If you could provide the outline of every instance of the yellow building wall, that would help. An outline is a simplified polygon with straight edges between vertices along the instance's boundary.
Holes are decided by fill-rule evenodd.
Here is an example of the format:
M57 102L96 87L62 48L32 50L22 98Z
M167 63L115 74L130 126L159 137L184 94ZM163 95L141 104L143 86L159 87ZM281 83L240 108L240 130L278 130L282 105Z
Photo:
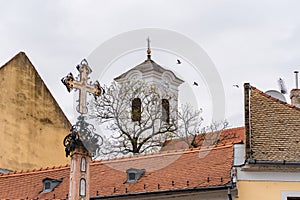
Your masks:
M11 60L0 69L0 168L12 170L21 170L45 167L64 165L69 163L69 159L65 157L63 142L64 137L69 133L70 127L70 123L45 85L32 64L24 53L20 53Z
M238 181L238 197L235 199L242 200L281 200L282 195L281 192L284 191L296 191L300 192L300 182L286 182L280 181L276 182L272 181Z

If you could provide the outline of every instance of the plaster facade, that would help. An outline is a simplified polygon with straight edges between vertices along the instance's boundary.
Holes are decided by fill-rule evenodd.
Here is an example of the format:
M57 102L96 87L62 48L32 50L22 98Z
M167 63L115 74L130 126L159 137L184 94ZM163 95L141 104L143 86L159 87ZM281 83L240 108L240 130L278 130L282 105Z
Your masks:
M21 170L61 165L69 163L69 159L64 156L64 148L62 142L66 134L69 134L70 123L44 83L36 70L25 54L21 52L0 68L0 108L1 112L0 117L0 144L1 148L0 155L0 168L12 170Z

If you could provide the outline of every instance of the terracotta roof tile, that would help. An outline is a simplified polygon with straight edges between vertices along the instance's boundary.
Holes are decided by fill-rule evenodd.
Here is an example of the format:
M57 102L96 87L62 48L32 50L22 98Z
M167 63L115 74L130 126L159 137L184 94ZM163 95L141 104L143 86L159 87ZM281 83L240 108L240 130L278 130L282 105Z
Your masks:
M230 180L230 172L232 167L233 153L233 144L222 144L222 146L202 149L198 148L181 151L173 151L160 153L151 155L127 157L110 160L95 161L91 163L90 169L91 171L91 179L90 192L91 196L104 196L117 195L129 193L152 192L164 190L172 190L188 188L218 186L226 185ZM50 199L54 198L61 199L65 199L69 189L69 164L68 166L58 167L5 174L0 175L0 199L33 199L39 197L39 199ZM126 169L131 168L146 169L145 174L135 183L124 183L126 180ZM59 179L63 178L62 183L51 192L45 193L41 192L43 185L42 180L46 178ZM204 156L200 156L204 153Z
M245 128L243 127L237 127L235 128L225 129L221 131L221 133L218 138L216 138L218 135L214 133L209 133L201 134L197 135L195 140L197 144L199 147L203 145L203 142L206 138L207 140L213 137L216 141L217 139L217 143L211 145L213 146L221 144L232 143L240 143L244 141L245 135ZM165 151L179 149L187 149L188 145L183 139L179 138L174 138L176 139L169 140L165 143L161 151Z
M250 101L250 122L251 132L250 134L252 158L257 160L272 161L300 161L299 155L300 153L300 126L299 128L300 120L300 108L291 105L274 98L251 86Z

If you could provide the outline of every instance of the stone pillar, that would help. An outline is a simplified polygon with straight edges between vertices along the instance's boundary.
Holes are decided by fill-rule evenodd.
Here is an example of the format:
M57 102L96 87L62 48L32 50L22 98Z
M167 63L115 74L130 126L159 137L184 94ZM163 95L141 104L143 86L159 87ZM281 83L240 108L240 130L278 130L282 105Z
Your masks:
M292 89L290 93L291 104L295 106L300 108L300 89Z
M89 153L83 145L81 145L76 147L74 151L71 152L71 157L70 176L70 180L69 199L72 200L89 200L90 198L89 192L90 190L89 185L90 187L90 165L91 157Z

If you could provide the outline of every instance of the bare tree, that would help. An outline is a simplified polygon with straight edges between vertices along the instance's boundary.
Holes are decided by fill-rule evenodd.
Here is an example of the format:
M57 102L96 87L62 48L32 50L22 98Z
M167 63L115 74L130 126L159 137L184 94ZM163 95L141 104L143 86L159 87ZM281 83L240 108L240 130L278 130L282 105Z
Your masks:
M180 138L186 142L189 146L190 147L195 147L195 139L201 127L203 120L201 116L202 111L201 109L197 110L192 108L193 107L189 104L184 104L183 106L182 104L178 113L178 128L176 136Z
M101 148L103 154L113 156L120 154L126 154L130 153L135 154L151 152L157 150L161 147L166 140L171 138L174 134L173 133L177 128L177 121L176 116L172 115L174 109L178 106L168 102L175 98L173 94L162 87L151 85L148 83L138 80L140 81L131 81L120 84L114 82L108 87L105 86L105 94L92 102L92 111L91 117L97 119L100 123L102 125L106 124L106 128L112 132L112 136L104 138L104 144Z
M236 134L228 134L221 137L221 132L228 127L228 123L226 120L221 122L213 122L207 126L203 126L203 118L201 117L202 109L194 109L190 104L184 104L179 108L178 115L178 129L176 132L176 136L185 142L189 147L189 148L203 146L210 146L214 145L219 142L234 138Z

